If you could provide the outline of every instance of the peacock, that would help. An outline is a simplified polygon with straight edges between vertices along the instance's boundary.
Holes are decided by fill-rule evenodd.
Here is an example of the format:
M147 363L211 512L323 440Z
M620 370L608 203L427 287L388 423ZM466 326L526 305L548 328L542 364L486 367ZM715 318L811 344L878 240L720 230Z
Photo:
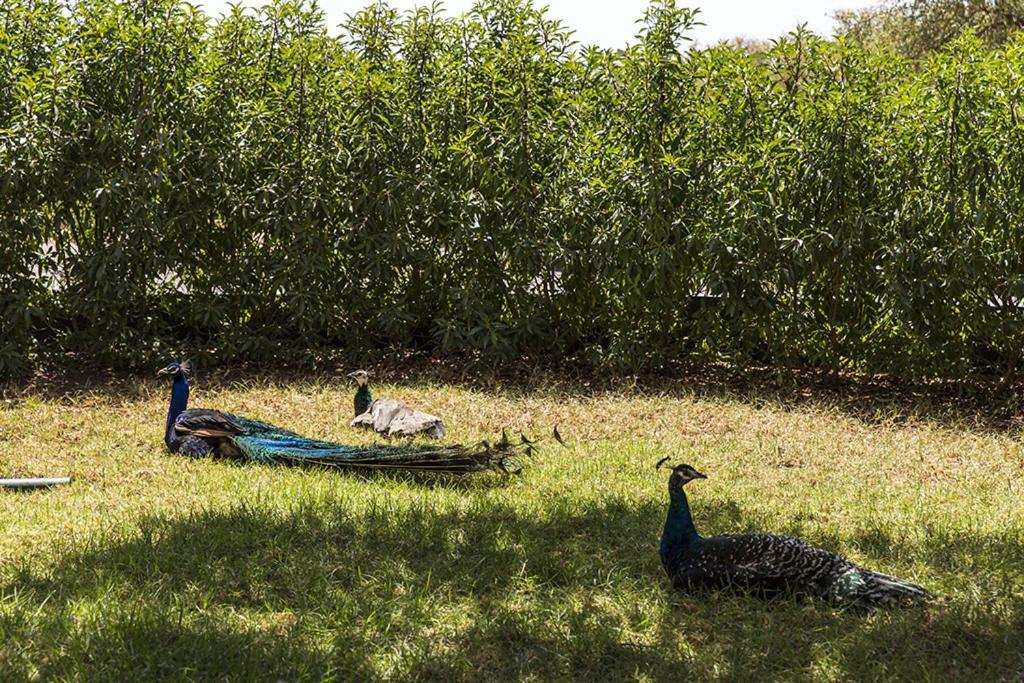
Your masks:
M660 545L660 554L663 566L675 588L682 590L718 589L730 586L765 596L785 594L815 596L840 606L871 610L879 607L923 602L934 598L933 594L917 585L861 567L837 555L814 547L798 539L765 534L701 536L695 528L684 487L691 480L708 478L688 464L674 466L669 481L670 505ZM661 468L670 458L663 458L656 467Z
M411 408L401 400L386 398L373 400L369 385L370 373L364 370L358 370L346 375L357 382L357 388L354 400L355 417L350 426L371 428L376 432L390 436L423 434L432 438L441 439L446 433L442 420L435 416Z
M504 432L501 441L492 445L485 441L474 446L452 445L443 446L381 445L355 446L311 439L267 423L215 410L201 409L188 409L190 364L186 363L172 363L157 373L173 379L165 432L165 443L171 452L197 458L215 455L261 463L304 464L350 468L389 469L460 474L492 470L509 473L509 465L519 463L523 457L533 454L533 444L523 436L521 443L512 443Z

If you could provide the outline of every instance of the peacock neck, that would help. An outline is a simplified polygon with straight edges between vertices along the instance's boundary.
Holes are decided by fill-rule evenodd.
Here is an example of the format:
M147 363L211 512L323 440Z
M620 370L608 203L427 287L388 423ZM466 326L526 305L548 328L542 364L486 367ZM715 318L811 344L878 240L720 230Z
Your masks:
M372 395L368 384L363 384L358 387L355 395L354 402L355 416L361 415L369 409L372 402Z
M189 384L187 379L183 374L179 374L176 378L172 387L170 403L165 431L165 442L170 448L174 435L174 424L176 419L187 407L189 395Z
M686 495L681 486L674 488L670 486L670 505L662 536L660 549L663 562L667 568L674 564L693 542L700 538L693 521Z

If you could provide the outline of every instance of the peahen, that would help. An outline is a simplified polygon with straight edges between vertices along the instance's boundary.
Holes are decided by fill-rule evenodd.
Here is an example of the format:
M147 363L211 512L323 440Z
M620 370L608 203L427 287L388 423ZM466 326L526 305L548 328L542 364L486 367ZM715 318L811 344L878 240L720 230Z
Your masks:
M401 400L386 398L373 400L369 385L369 373L364 370L358 370L347 375L358 383L354 401L355 417L350 426L371 428L377 432L391 436L423 434L432 438L443 438L446 432L442 420L437 417L411 408Z
M475 446L452 445L435 447L385 445L351 446L308 438L266 423L214 410L188 409L190 368L187 362L170 364L157 373L173 380L165 433L165 441L170 451L194 457L217 455L264 463L304 464L371 469L400 469L425 472L468 473L489 470L508 472L508 465L533 452L533 445L523 437L522 443L512 443L504 434L501 441L493 445L483 442Z
M729 586L767 596L783 594L816 596L838 605L868 609L905 603L918 603L934 598L931 593L917 585L863 568L834 554L814 547L798 539L765 534L729 535L702 537L695 528L684 487L690 480L707 478L688 464L674 466L669 481L670 506L660 545L660 554L663 566L675 588L683 590L715 589ZM660 468L669 458L664 458L656 467Z

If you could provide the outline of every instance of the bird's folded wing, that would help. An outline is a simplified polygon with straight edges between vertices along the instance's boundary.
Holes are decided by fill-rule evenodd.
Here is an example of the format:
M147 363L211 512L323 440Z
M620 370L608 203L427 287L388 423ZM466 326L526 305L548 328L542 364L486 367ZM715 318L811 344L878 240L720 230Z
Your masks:
M706 539L705 543L714 548L713 553L716 559L731 567L734 573L741 572L752 578L783 578L789 576L800 576L813 571L816 566L827 562L832 558L831 554L813 547L799 540L787 537L762 534L719 536Z
M373 420L373 427L375 431L382 433L388 432L391 425L398 418L411 411L402 401L391 399L378 399L371 405L370 410Z
M231 416L219 411L203 409L193 409L182 412L175 421L175 430L180 433L209 437L228 437L247 433L246 429Z
M372 427L374 421L372 412L369 410L359 415L351 421L350 426L367 426Z
M417 411L409 410L397 416L391 423L388 430L389 434L411 435L432 430L439 430L443 436L443 427L440 418L423 412Z

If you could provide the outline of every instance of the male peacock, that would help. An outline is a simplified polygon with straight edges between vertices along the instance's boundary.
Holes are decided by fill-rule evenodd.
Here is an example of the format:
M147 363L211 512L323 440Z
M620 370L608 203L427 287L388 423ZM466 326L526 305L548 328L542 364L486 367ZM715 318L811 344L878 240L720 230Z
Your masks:
M798 539L764 534L730 535L703 537L695 529L684 487L690 480L707 478L688 464L673 467L669 483L670 505L660 545L661 561L674 586L680 590L714 589L730 586L767 596L781 594L817 596L839 605L870 609L902 603L917 603L932 599L934 595L917 585L863 568L829 552L814 547ZM670 459L666 458L658 463L658 469Z
M443 423L440 418L411 408L401 400L386 398L373 400L369 385L369 373L364 370L358 370L347 375L358 383L354 401L355 417L350 426L372 428L376 432L389 435L408 435L423 434L432 438L443 438L446 432Z
M196 457L218 455L265 463L310 464L343 467L456 473L460 474L488 470L508 471L507 465L532 452L533 446L524 438L522 443L514 444L505 438L493 445L484 442L475 446L452 445L439 447L419 446L352 446L311 439L266 423L214 410L188 409L190 368L188 363L173 363L159 371L159 375L172 377L173 382L164 440L171 452Z

